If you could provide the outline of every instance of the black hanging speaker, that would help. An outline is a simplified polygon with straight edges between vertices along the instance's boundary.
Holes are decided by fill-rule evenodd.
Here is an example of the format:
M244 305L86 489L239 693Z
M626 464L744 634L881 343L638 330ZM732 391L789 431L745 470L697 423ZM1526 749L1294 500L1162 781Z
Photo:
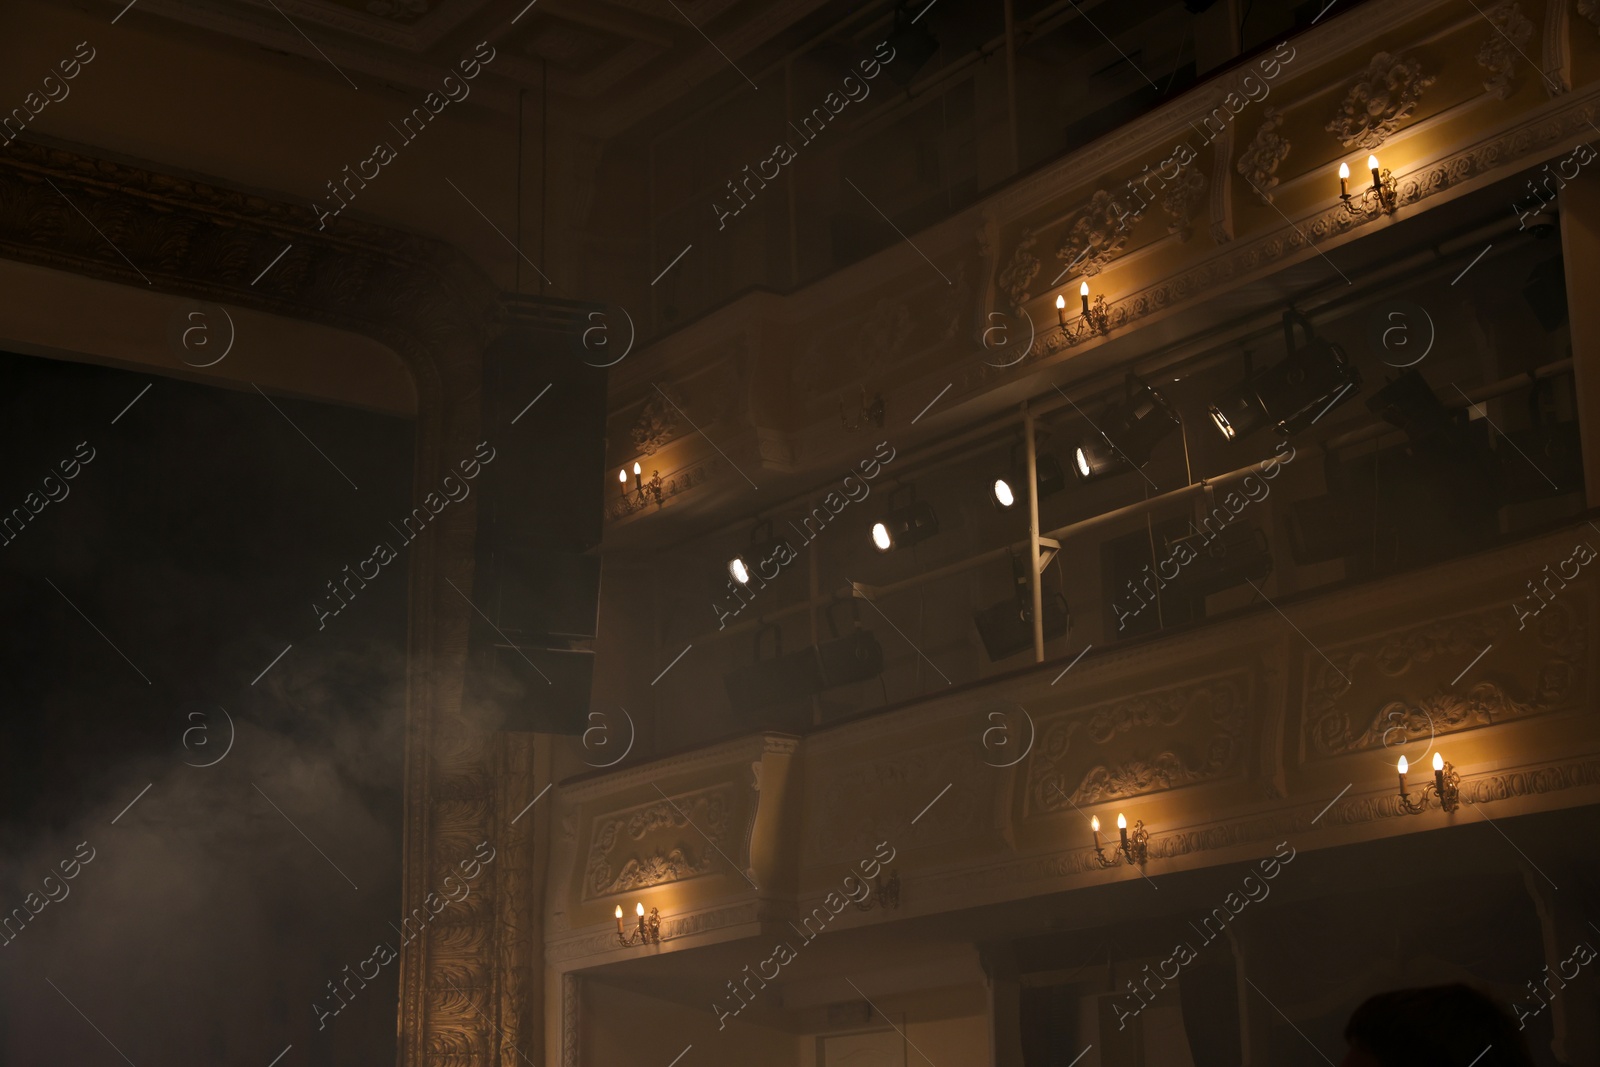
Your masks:
M589 706L597 618L605 465L606 371L584 356L577 339L591 326L594 305L516 295L506 297L510 326L483 356L483 437L495 454L472 485L479 509L467 699L502 729L575 734L583 731Z
M1268 539L1260 529L1235 523L1213 533L1199 532L1170 542L1167 546L1167 559L1179 559L1181 569L1166 585L1178 596L1204 597L1252 581L1261 581L1270 575L1273 563Z
M834 613L840 602L830 604L826 613L831 639L820 644L817 649L823 690L847 684L871 679L883 674L884 656L882 647L875 635L861 626L858 601L850 598L852 625L850 631L841 636Z
M1019 590L1019 595L974 613L973 618L990 662L996 662L1033 647L1033 628L1031 593L1025 598L1022 594L1028 590ZM1065 635L1070 631L1071 619L1069 608L1064 596L1058 593L1042 599L1043 636L1046 642Z
M747 713L809 697L823 689L816 648L809 645L800 650L785 654L782 649L782 632L776 624L770 624L757 629L753 641L753 661L738 667L723 678L730 706L736 713ZM771 634L772 653L766 654L766 637Z

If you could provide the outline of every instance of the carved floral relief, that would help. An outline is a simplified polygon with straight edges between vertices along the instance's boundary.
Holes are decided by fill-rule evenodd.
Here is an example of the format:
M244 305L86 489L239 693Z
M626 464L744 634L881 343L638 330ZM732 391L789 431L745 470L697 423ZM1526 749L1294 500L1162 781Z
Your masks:
M1308 757L1323 758L1393 746L1411 741L1549 712L1570 704L1579 691L1589 653L1586 630L1573 606L1557 602L1527 631L1519 630L1508 606L1500 605L1345 644L1324 647L1330 662L1318 661L1308 673L1305 698L1305 738ZM1471 662L1474 679L1462 683L1457 671ZM1500 659L1486 659L1498 648Z
M652 455L680 433L681 420L677 409L661 391L653 389L647 395L630 432L631 439L636 451L644 455Z
M1181 174L1175 182L1161 193L1160 204L1169 217L1168 232L1176 237L1181 242L1186 242L1192 237L1194 212L1208 185L1204 175L1197 170L1187 170Z
M1420 61L1379 51L1365 70L1350 87L1345 97L1325 128L1339 139L1346 149L1375 150L1413 113L1423 94L1436 80L1434 75L1424 73Z
M1005 294L1012 307L1019 307L1032 297L1030 286L1041 269L1041 262L1032 252L1039 236L1032 231L1026 229L1014 250L1010 262L1001 272L997 280L1000 288Z
M1254 137L1241 154L1236 164L1237 171L1264 202L1271 203L1273 199L1272 189L1278 184L1277 169L1288 156L1291 146L1289 141L1278 132L1283 123L1283 116L1276 108L1266 107L1263 111L1264 119Z
M1180 787L1239 773L1248 698L1248 680L1242 675L1226 679L1215 679L1044 718L1039 720L1039 738L1028 764L1026 801L1030 812L1047 812Z
M719 854L738 850L733 838L731 786L718 786L657 801L595 819L584 877L583 899L590 900L622 892L692 879L728 866Z
M1487 12L1485 16L1493 28L1480 47L1476 60L1489 75L1483 82L1484 90L1502 101L1511 95L1517 61L1525 54L1527 45L1533 34L1534 26L1523 14L1516 0L1507 0Z
M1057 249L1056 255L1074 274L1093 275L1104 269L1125 247L1131 229L1124 223L1129 212L1107 191L1102 189L1095 192L1087 203L1081 207Z

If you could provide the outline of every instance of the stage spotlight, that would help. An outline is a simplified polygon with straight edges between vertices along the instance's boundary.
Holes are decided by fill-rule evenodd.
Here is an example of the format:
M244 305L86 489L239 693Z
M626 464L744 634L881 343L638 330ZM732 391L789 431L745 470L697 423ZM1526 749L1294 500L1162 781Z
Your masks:
M914 16L905 0L900 0L896 7L893 29L886 42L890 47L895 58L884 65L891 78L902 85L908 85L939 49L939 42L925 26L919 24L920 17L932 4L931 0Z
M1027 480L1025 455L1021 454L1025 444L1019 443L1012 447L1009 476L996 479L991 485L990 494L991 501L999 511L1013 507L1018 498L1017 491ZM1035 459L1036 482L1038 495L1041 499L1061 490L1065 485L1065 478L1058 460L1052 454L1037 452Z
M728 562L729 575L740 585L748 585L753 578L762 584L775 578L783 566L796 556L786 537L774 533L774 520L764 519L752 529L749 549Z
M1017 500L1009 482L1003 478L994 480L991 489L991 499L998 509L1008 509L1014 505Z
M886 552L896 548L913 546L939 533L938 517L930 504L915 500L914 486L903 486L890 493L887 514L872 527L872 541L879 552Z
M1074 449L1074 464L1079 480L1091 480L1126 467L1139 468L1147 463L1155 445L1180 425L1176 411L1163 395L1130 373L1126 381L1124 399L1106 412L1096 429L1091 431Z
M1360 390L1360 375L1340 347L1317 337L1309 321L1292 309L1282 316L1287 357L1276 365L1258 371L1210 406L1210 415L1219 432L1229 441L1245 436L1261 426L1271 424L1279 435L1286 436L1302 431ZM1300 325L1306 342L1298 347L1294 341L1294 326Z

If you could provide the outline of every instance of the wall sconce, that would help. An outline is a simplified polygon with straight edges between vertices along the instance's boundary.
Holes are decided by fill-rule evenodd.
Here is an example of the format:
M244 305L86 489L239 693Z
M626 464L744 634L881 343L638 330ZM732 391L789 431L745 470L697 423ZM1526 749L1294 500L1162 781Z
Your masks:
M842 396L839 403L841 420L844 430L848 432L860 432L869 421L881 429L884 425L886 416L885 403L881 394L875 394L871 404L867 404L864 385L861 390L856 412L847 413Z
M1398 763L1399 793L1403 809L1409 814L1422 814L1430 805L1430 797L1437 798L1442 810L1447 813L1454 812L1459 805L1459 776L1451 764L1444 761L1441 753L1436 752L1433 759L1434 781L1424 787L1417 801L1412 801L1406 788L1406 776L1408 772L1408 761L1403 755Z
M1130 833L1125 815L1118 813L1117 821L1121 843L1114 850L1113 858L1107 859L1102 848L1099 836L1100 824L1097 816L1090 818L1097 861L1102 868L1110 868L1124 862L1130 865L1142 866L1146 863L1148 835L1142 820L1138 820Z
M628 473L627 468L619 469L619 480L624 510L631 511L643 508L649 499L653 499L659 508L663 502L663 492L661 479L658 471L653 471L651 479L647 482L642 480L642 470L639 462L634 462L632 466L634 485L631 493L627 485Z
M1060 328L1067 343L1073 346L1096 334L1105 335L1110 333L1109 312L1103 295L1097 295L1092 308L1089 299L1089 286L1086 280L1080 285L1081 314L1075 322L1069 326L1065 297L1059 294L1056 303Z
M642 902L636 904L637 928L630 934L625 936L623 932L622 915L622 908L619 904L615 910L618 943L624 947L661 942L659 910L652 907L647 920Z
M899 884L898 870L891 871L886 883L880 875L874 879L874 892L865 902L852 902L858 910L869 911L875 908L898 910Z
M1369 155L1367 163L1372 179L1372 186L1360 194L1359 201L1349 193L1348 186L1350 171L1347 164L1341 163L1339 169L1340 197L1345 217L1350 220L1374 217L1379 214L1392 215L1397 207L1396 184L1389 169L1381 169L1376 155Z

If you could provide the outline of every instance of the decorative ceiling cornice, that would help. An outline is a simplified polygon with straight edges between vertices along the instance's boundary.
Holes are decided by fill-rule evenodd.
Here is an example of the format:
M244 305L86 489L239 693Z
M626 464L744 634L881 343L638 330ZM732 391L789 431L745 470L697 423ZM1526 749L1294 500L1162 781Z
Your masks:
M363 333L395 349L413 371L420 395L440 383L441 368L425 353L469 339L482 347L499 332L504 317L497 288L463 253L435 239L341 217L323 231L309 207L44 144L15 141L0 156L0 256L132 286L213 300Z

